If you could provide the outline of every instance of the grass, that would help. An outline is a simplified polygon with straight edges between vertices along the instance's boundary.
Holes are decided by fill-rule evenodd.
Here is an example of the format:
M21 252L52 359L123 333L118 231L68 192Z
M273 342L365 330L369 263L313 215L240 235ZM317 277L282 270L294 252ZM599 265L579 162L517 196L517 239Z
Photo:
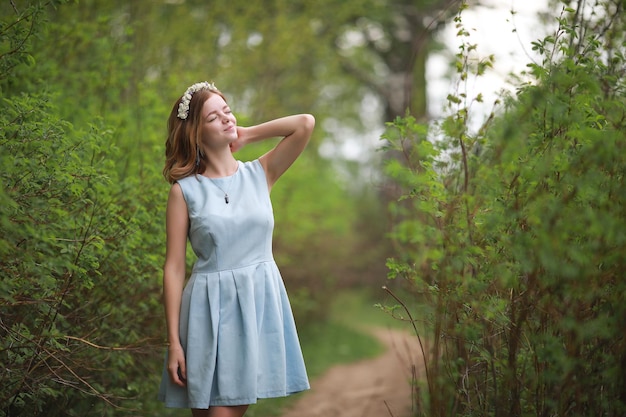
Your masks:
M378 306L378 304L388 305L396 304L395 300L391 299L382 289L374 293L370 290L361 289L341 292L335 296L335 298L330 316L333 320L358 329L365 330L372 327L376 327L404 329L408 329L409 324L403 321L392 317Z

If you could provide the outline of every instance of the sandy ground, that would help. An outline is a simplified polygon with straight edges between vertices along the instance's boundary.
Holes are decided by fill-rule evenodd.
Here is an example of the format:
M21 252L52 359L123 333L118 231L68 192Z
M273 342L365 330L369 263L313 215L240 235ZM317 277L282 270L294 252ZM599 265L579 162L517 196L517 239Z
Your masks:
M410 417L412 413L411 386L412 375L416 374L419 379L422 375L423 363L417 340L415 336L403 331L376 328L371 331L386 347L385 353L373 359L360 361L352 364L333 367L324 374L311 382L311 390L305 394L282 416L284 417Z

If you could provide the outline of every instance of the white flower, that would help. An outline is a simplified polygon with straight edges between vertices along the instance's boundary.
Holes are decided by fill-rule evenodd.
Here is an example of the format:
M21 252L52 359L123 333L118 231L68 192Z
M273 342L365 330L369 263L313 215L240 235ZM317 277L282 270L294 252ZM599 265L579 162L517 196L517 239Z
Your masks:
M178 109L177 117L183 120L187 119L189 112L189 105L192 97L195 92L203 90L210 90L208 91L218 92L217 88L215 87L214 83L209 83L205 81L204 82L196 83L191 86L186 90L181 99Z

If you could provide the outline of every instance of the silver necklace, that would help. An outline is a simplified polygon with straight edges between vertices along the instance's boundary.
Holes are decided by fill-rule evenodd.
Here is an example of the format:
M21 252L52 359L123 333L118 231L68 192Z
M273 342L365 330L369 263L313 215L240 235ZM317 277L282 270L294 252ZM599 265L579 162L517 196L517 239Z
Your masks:
M229 204L230 199L229 198L228 192L226 191L215 182L212 178L208 177L207 177L211 182L216 187L221 191L224 193L224 200L226 204ZM234 174L233 174L230 179L227 190L229 190L233 180Z

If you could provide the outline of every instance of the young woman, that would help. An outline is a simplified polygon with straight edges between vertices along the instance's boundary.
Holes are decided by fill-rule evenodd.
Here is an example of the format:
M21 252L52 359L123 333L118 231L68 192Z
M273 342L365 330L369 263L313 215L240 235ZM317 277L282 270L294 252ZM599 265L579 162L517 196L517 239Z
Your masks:
M291 309L282 279L272 255L272 233L274 224L270 192L275 183L303 151L315 125L314 117L308 114L292 115L249 127L239 127L222 93L211 82L193 84L176 103L169 117L164 176L172 185L169 193L166 216L167 245L163 279L165 311L169 346L159 396L166 406L192 409L192 416L215 417L241 417L256 399L284 396L310 388ZM240 162L232 154L249 143L273 137L283 138L274 148L254 161ZM185 264L187 238L197 258L189 280L185 285Z

